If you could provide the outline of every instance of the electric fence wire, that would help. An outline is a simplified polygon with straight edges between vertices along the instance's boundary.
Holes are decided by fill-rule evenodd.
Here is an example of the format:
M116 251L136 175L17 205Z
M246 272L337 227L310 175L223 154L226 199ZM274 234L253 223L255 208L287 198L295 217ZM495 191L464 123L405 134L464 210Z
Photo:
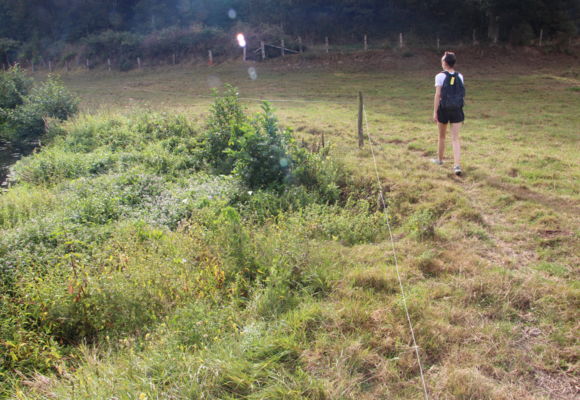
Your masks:
M413 347L415 351L420 373L425 399L425 400L429 400L427 388L422 365L421 360L412 322L410 316L407 304L405 291L400 273L393 235L391 227L389 214L384 197L384 192L380 180L375 153L373 146L373 141L371 136L365 107L363 106L363 113L365 124L373 161L381 202L383 207L383 211L388 229L395 266L397 276L402 297L402 301L404 308L412 339Z

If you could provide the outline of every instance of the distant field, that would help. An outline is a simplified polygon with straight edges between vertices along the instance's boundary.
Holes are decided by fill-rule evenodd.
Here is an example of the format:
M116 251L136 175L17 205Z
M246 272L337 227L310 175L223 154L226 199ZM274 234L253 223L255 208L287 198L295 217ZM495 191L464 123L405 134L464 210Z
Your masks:
M321 133L341 151L352 153L356 142L357 98L359 90L364 94L372 134L385 143L384 152L417 162L433 155L436 141L435 126L431 122L433 87L433 76L439 69L435 59L432 69L414 67L407 71L403 67L381 70L373 67L367 72L361 72L362 66L344 66L335 62L329 65L232 63L213 67L195 66L125 73L77 73L62 76L67 85L82 98L82 108L89 112L100 109L116 112L142 108L154 111L185 112L202 119L212 101L211 89L228 83L238 87L244 102L252 111L260 108L257 99L271 100L283 123L297 131L298 136L312 139ZM458 67L466 76L468 96L466 109L467 121L462 133L466 168L477 174L514 185L527 185L536 192L560 196L565 207L580 194L580 178L577 158L580 130L580 80L578 67L564 65L557 69L526 70L523 74L514 73L514 67L483 70L473 66L474 72ZM257 78L253 81L248 74L248 68L255 68ZM413 64L414 58L402 60Z
M465 75L467 92L466 121L461 133L465 177L454 177L450 160L441 168L428 162L436 154L436 126L432 123L433 79L439 64L416 57L401 58L387 68L335 61L298 62L178 67L119 73L99 71L63 74L63 83L80 97L82 110L97 120L143 112L191 115L202 132L212 102L211 89L229 83L238 88L243 104L257 113L260 99L271 100L279 120L310 147L329 146L329 157L343 163L356 182L349 195L376 205L373 158L368 143L359 151L356 134L358 91L363 93L380 176L394 226L395 245L430 395L435 399L576 399L578 394L578 310L580 293L580 70L577 63L538 68L513 65L457 68ZM378 212L347 201L341 208L314 204L303 210L290 208L264 223L222 215L207 225L203 220L211 214L194 211L195 218L177 229L159 229L139 224L116 227L104 246L89 254L84 244L66 243L82 262L102 261L104 270L120 281L133 273L123 284L91 272L87 280L119 303L119 315L134 318L133 304L122 295L143 292L164 309L135 333L109 340L105 321L96 344L70 344L74 349L52 372L23 379L13 375L3 389L14 398L97 398L142 399L168 398L279 399L422 399L423 393L402 305L390 244ZM211 279L218 288L220 262L227 267L236 256L249 258L272 274L240 301L210 288L188 303L189 286ZM58 187L30 186L30 202L50 210L80 187L89 198L110 185L118 190L117 175L89 180ZM190 260L211 266L199 280L183 282L184 265ZM4 209L24 207L26 185L4 195ZM1 231L14 236L21 223L0 210ZM168 292L141 290L142 279ZM100 213L107 205L94 203L88 213ZM266 196L253 207L276 203ZM301 275L286 286L287 273ZM45 293L66 293L66 283L59 289ZM247 68L255 68L256 79L251 79ZM229 246L240 251L226 255ZM95 241L106 234L95 231Z

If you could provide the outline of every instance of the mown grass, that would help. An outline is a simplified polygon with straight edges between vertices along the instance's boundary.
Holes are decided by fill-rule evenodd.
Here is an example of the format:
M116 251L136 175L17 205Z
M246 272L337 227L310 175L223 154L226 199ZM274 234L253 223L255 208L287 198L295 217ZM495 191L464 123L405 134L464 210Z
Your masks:
M259 65L257 81L247 78L246 67L239 64L125 74L76 74L63 79L82 96L85 110L101 106L105 115L83 117L69 124L67 136L73 145L58 142L15 167L20 183L2 196L2 238L15 244L3 255L28 270L40 268L42 278L22 274L13 281L23 303L7 302L2 334L19 325L11 344L3 342L21 364L4 370L4 393L13 398L295 398L332 399L423 398L390 246L379 206L370 151L356 149L356 103L346 104L362 89L395 232L396 249L431 397L443 399L519 399L574 398L577 369L578 233L578 97L570 89L570 69L530 70L525 74L464 69L469 97L463 136L465 178L453 178L449 162L442 169L429 164L437 140L430 118L433 72L425 67L365 72L351 66ZM341 191L330 203L304 189L285 192L251 191L232 179L199 175L195 149L186 138L198 135L208 114L207 86L215 80L237 84L242 97L317 100L322 103L276 102L277 116L311 147L317 147L324 131L328 159L343 164L348 180L334 170L324 170ZM135 107L166 111L159 118L161 126L188 126L143 140L133 121ZM135 103L123 117L109 110ZM170 115L187 111L187 123Z

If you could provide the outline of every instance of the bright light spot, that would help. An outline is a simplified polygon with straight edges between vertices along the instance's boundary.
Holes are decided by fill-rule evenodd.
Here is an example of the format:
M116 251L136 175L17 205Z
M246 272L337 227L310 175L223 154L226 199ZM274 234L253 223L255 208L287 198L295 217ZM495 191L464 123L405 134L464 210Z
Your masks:
M237 15L236 11L234 9L230 9L228 12L228 17L233 20L234 19L236 19Z
M281 160L280 158L280 165L282 168L286 168L288 165L288 160L286 158L282 158Z
M258 76L257 73L256 69L254 67L250 67L249 69L248 67L248 72L249 76L252 80L256 80Z
M246 41L244 35L241 33L237 35L237 39L240 47L246 47Z

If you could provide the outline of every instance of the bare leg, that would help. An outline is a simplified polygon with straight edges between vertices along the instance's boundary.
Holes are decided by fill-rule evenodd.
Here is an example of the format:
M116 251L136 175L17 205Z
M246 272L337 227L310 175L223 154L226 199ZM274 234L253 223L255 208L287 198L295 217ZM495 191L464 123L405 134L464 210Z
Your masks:
M445 141L447 128L447 124L439 123L438 124L439 131L438 148L438 159L443 162L445 146Z
M452 123L451 126L452 141L454 160L454 165L459 167L460 163L460 159L461 155L460 146L459 133L462 123Z

